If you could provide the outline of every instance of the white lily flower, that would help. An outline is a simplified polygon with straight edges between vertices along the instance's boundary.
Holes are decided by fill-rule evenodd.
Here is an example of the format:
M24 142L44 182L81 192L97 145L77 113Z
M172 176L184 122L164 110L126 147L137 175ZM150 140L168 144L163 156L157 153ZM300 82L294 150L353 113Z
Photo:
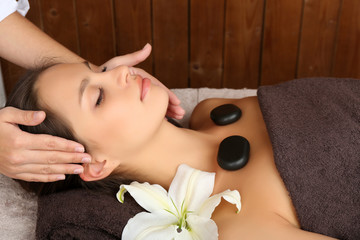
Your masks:
M180 165L167 193L165 189L159 185L155 184L133 182L129 185L121 185L116 197L122 204L124 201L124 194L127 190L137 202L141 206L148 211L139 213L129 220L123 231L122 240L138 240L142 239L147 240L171 240L194 240L207 240L218 239L218 230L215 222L211 218L212 213L219 204L222 197L229 202L235 204L239 213L241 208L240 195L237 190L233 191L228 190L210 197L214 187L215 173L210 173L197 170L184 164Z

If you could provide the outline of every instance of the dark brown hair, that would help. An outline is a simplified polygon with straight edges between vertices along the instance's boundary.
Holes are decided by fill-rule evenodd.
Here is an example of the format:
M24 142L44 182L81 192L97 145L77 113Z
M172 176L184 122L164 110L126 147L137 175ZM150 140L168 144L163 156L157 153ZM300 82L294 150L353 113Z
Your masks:
M50 65L29 71L18 81L7 100L6 106L9 106L24 110L41 110L46 112L46 117L44 121L38 125L32 126L19 125L19 128L24 131L35 134L47 134L64 138L70 140L77 141L69 127L60 117L55 115L52 111L39 105L37 93L34 88L35 84L41 73L55 64L50 64ZM72 175L66 175L65 180L61 181L44 183L42 182L28 182L20 180L15 180L20 183L22 187L28 191L34 192L38 195L43 195L70 189L79 188L84 188L102 191L113 194L117 191L120 183L125 182L119 175L113 174L104 179L98 181L88 182L83 181L77 174Z

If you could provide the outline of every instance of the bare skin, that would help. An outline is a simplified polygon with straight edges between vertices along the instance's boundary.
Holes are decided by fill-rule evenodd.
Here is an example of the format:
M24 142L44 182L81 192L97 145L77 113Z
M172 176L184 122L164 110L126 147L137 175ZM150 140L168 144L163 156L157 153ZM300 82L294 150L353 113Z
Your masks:
M85 147L76 142L48 135L35 135L24 132L19 129L18 124L33 126L40 124L46 117L44 112L26 111L9 107L0 109L0 173L12 178L28 181L50 182L64 179L66 174L77 174L83 172L83 167L77 163L82 163L92 161L91 157L88 153L83 153ZM84 59L69 50L44 33L32 23L17 12L15 12L10 15L0 22L0 56L3 58L25 68L37 68L46 62L46 60L53 60L59 62L67 62L71 63L84 62ZM100 66L90 64L95 71L101 72L104 68L110 70L120 65L132 66L138 64L148 57L151 51L151 45L146 45L144 49L130 54L115 57ZM183 117L184 112L179 105L181 103L174 94L168 90L170 104L168 110L168 116L179 119ZM153 81L155 79L140 69L135 69L139 75L143 74ZM158 85L166 87L156 80Z
M79 176L85 181L93 181L105 178L114 171L127 178L142 182L156 183L168 188L180 164L186 164L199 170L216 173L214 191L214 195L227 189L240 191L242 199L242 210L236 215L236 208L232 205L224 202L217 208L212 217L218 226L219 238L224 240L235 239L331 239L325 236L301 230L291 200L274 163L272 147L256 97L233 100L212 99L201 102L194 110L190 123L191 129L177 128L164 119L168 104L168 95L163 88L153 85L140 85L145 80L137 75L133 75L127 67L118 67L108 72L94 72L83 64L60 64L44 71L35 85L41 102L67 122L76 135L87 147L93 159L92 163L84 164L84 172ZM249 163L242 169L237 171L226 171L220 168L217 163L218 146L223 139L232 135L241 135L248 139L251 147ZM209 117L210 110L225 103L232 103L242 109L243 114L240 120L227 126L216 126ZM82 95L79 89L85 78L89 82Z
M248 164L242 169L235 171L228 171L224 170L217 165L216 159L212 159L215 167L216 176L214 193L220 192L229 189L233 190L236 189L240 192L242 199L242 209L239 214L235 214L235 207L225 201L217 208L212 217L217 224L219 229L219 239L328 239L332 238L300 230L300 226L291 200L284 184L276 168L273 157L272 147L260 109L256 97L241 99L211 99L203 101L197 106L192 115L190 123L190 127L195 130L209 134L216 137L219 144L225 138L232 135L240 135L248 139L250 146L250 158ZM211 110L218 106L227 103L231 103L237 105L243 112L241 119L234 123L226 126L218 126L213 123L209 116Z

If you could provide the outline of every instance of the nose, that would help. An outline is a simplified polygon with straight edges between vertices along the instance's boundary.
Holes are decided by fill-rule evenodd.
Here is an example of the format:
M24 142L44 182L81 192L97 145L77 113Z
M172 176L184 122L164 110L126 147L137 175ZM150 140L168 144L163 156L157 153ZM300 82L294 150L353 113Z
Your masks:
M119 66L114 69L113 70L114 74L114 78L117 85L122 87L126 86L128 82L128 78L130 74L129 68L126 66Z

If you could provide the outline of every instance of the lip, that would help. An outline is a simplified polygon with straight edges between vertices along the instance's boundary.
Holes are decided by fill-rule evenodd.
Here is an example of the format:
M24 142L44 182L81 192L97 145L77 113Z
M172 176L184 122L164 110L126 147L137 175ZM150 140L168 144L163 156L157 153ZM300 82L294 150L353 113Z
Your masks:
M142 78L144 79L141 79L140 90L140 99L142 102L145 98L147 94L150 89L151 85L151 83L150 79L146 78Z

